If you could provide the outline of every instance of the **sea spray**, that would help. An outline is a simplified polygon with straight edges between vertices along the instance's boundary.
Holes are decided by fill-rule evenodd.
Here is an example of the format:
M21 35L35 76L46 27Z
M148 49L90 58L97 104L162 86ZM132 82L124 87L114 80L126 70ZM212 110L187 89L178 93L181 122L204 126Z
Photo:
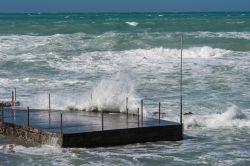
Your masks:
M119 72L110 78L104 78L97 82L97 83L91 90L84 93L74 93L66 95L62 93L55 93L51 94L51 104L53 109L65 109L78 110L95 111L99 111L104 110L102 111L117 112L126 112L126 98L128 98L128 105L129 113L136 113L136 109L140 107L140 102L141 98L140 97L135 90L134 83L131 79L130 75L125 72ZM48 94L44 93L40 94L37 94L27 100L25 104L23 105L24 107L33 105L32 106L36 108L48 109Z
M132 81L127 73L120 72L108 79L104 79L99 82L93 89L90 93L86 104L86 108L88 111L95 110L99 110L114 112L125 112L126 110L126 98L128 98L128 105L129 113L135 113L137 108L139 107L139 101L140 99L134 88L134 86L133 81Z
M140 23L136 22L124 22L127 24L131 26L136 26Z
M239 128L250 127L250 122L246 115L244 114L242 110L241 110L235 105L230 105L225 112L221 113L201 115L192 115L184 116L184 122L185 128L208 127L206 128L226 128L230 127Z

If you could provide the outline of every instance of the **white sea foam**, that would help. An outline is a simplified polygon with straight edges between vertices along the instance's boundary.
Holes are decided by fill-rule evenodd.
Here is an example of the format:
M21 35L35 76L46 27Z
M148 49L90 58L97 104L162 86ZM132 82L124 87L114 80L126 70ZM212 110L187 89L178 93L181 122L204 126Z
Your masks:
M135 113L137 108L139 107L139 97L137 93L135 92L134 85L128 74L119 72L116 75L111 78L107 78L100 81L87 96L89 97L86 99L82 101L88 101L84 104L85 106L84 107L88 110L95 109L102 110L106 110L116 112L125 112L126 110L126 98L128 98L129 102L128 107L130 111Z
M212 114L206 115L193 115L185 116L184 119L184 124L186 128L204 127L211 128L228 128L232 127L235 128L239 128L250 127L250 121L247 116L243 113L243 111L239 109L236 105L232 105L223 113Z
M120 66L126 66L135 67L143 65L143 66L158 67L164 66L164 62L169 62L170 58L176 59L180 57L180 49L158 48L154 48L150 49L140 49L121 51L102 51L86 53L81 54L81 56L75 57L70 61L66 62L54 61L50 61L48 62L51 68L54 68L67 71L72 71L81 73L84 72L91 73L97 70L99 71L116 72L120 70ZM194 47L183 50L183 58L216 58L233 53L232 51L223 49L213 48L206 46L203 47Z
M4 145L0 145L0 153L14 153L15 151L16 145L14 144L6 144Z
M131 26L136 26L140 23L136 22L124 22L127 24Z
M229 21L225 23L229 24L244 24L246 22L244 21Z
M250 40L250 32L210 32L203 31L199 32L193 32L183 33L188 36L193 36L199 38L220 38L237 39L241 39Z

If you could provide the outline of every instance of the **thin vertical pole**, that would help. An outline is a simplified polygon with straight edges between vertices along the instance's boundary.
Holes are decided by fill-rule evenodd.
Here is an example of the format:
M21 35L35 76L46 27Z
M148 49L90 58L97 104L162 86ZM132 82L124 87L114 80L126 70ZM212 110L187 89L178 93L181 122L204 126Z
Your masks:
M16 104L16 88L14 88L14 100Z
M49 128L50 130L51 122L51 107L50 96L50 92L49 95Z
M127 122L127 126L128 124L128 96L126 99L126 112Z
M2 123L4 123L4 107L2 105L1 109L2 113Z
M126 97L126 110L128 107L128 97Z
M13 97L13 104L14 108L13 113L14 123L16 120L16 108L15 110L16 104L16 88L14 88Z
M30 115L28 114L30 114L29 109L29 107L27 107L27 124L29 128L29 123L30 125L29 120Z
M50 98L50 92L49 94L49 111L51 109L51 105Z
M11 107L12 111L12 123L14 123L15 122L15 118L14 109L12 108Z
M159 101L159 124L160 126L161 116L161 103Z
M141 122L143 126L143 100L141 100Z
M14 91L12 91L12 106L14 106Z
M128 107L126 110L126 114L127 126L128 128Z
M60 115L60 126L61 134L63 134L63 121L62 112Z
M102 127L102 132L104 129L104 119L103 110L101 111L101 115Z
M138 124L138 129L139 127L139 108L138 108L137 112L137 116L138 120L137 118L138 122L137 120Z
M182 73L183 67L182 62L183 64L183 36L181 36L181 59L179 60L181 60L180 64L181 62L180 67L180 124L184 123L183 122L182 117L183 106L182 97L183 93L182 84L183 78Z

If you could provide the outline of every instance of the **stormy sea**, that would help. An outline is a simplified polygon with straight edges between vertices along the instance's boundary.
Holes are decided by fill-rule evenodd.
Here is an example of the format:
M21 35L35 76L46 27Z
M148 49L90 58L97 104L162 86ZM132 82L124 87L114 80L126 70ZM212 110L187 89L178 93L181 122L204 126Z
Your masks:
M250 13L246 12L222 13L85 13L45 14L41 13L31 14L0 14L0 101L11 100L11 90L17 87L17 98L23 107L42 108L48 108L48 93L51 94L52 107L56 109L67 109L73 107L79 110L88 109L93 105L102 109L113 109L119 112L125 112L124 100L129 97L131 110L136 109L142 99L144 100L146 115L151 116L158 108L158 102L162 102L163 119L179 122L180 108L180 66L181 36L183 36L183 113L192 112L192 115L183 115L184 131L184 140L173 142L160 142L137 144L105 148L72 148L66 149L51 145L30 146L19 140L0 135L0 165L145 165L221 165L250 165L250 44Z

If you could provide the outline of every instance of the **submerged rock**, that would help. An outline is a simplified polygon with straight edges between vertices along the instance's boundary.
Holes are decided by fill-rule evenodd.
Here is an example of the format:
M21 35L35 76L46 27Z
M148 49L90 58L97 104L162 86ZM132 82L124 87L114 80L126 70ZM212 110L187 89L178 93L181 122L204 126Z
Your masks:
M184 115L193 115L193 113L191 112L186 112L188 113L184 113Z

